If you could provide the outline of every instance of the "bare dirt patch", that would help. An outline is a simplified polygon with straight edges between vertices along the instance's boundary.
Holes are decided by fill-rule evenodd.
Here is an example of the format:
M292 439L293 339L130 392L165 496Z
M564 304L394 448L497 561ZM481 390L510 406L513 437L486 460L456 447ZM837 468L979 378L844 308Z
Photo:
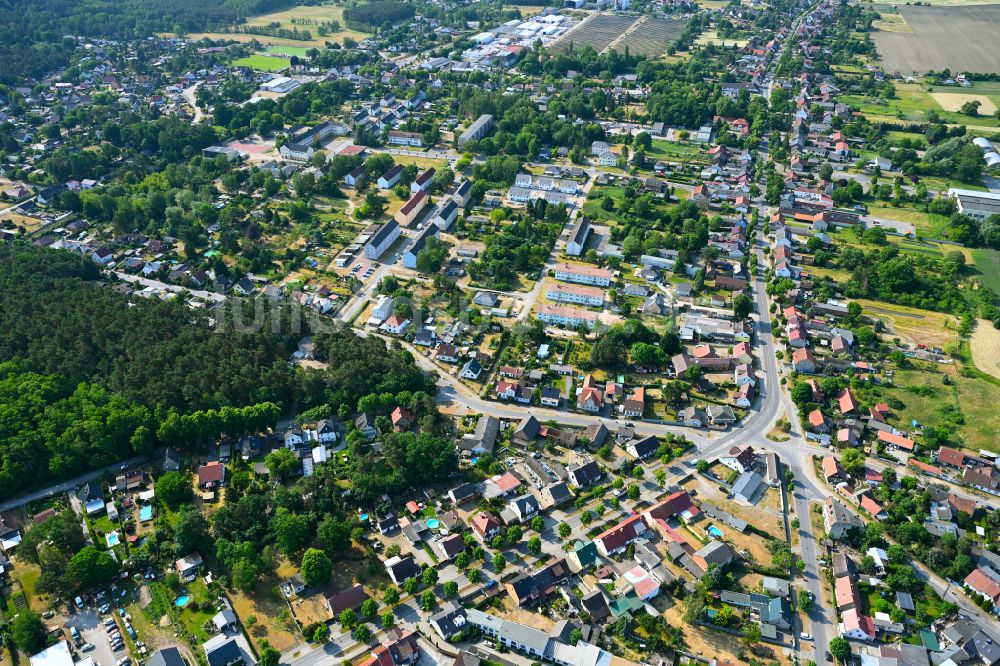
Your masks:
M933 92L929 94L947 111L954 112L958 112L965 102L976 101L980 102L979 112L984 115L992 115L996 112L997 108L994 102L987 95L957 93L949 92Z
M906 342L923 344L929 347L939 347L944 348L949 344L957 341L957 320L951 315L876 301L859 299L858 302L869 316L880 319L887 325L891 337L897 337Z
M873 22L872 27L879 31L885 32L912 33L913 29L908 25L899 13L881 13L881 18Z
M979 319L973 333L970 344L973 361L978 369L1000 379L1000 331L993 327L992 323L986 320Z

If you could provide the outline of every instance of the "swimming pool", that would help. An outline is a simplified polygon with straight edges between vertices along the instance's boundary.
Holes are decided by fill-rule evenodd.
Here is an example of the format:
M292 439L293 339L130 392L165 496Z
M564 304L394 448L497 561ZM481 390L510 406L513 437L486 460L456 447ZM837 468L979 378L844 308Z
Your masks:
M709 525L706 530L710 535L716 538L721 538L725 535L721 530L714 525Z
M120 544L120 540L119 536L117 532L112 532L107 534L106 535L106 542L109 547L114 547Z
M189 595L180 595L175 601L175 605L178 607L183 607L187 605L189 601Z
M432 518L427 520L427 524L428 528L433 530L440 528L440 522L437 518Z
M141 522L145 522L151 520L153 515L152 505L145 505L140 508L139 513L139 517Z
M369 514L365 513L360 515L360 518L361 522L367 522L369 519Z

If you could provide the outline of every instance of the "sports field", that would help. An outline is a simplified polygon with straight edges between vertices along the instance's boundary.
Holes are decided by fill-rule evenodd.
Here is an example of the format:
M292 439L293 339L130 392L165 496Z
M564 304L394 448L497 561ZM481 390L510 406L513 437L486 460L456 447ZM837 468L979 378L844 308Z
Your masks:
M1000 22L1000 5L922 6L898 5L898 15L902 17L902 23L888 11L884 14L882 21L892 26L872 34L886 71L912 74L949 68L953 71L988 72L1000 73L1000 50L997 46L997 27Z
M273 72L282 70L290 66L290 59L279 57L259 54L256 54L233 61L233 66L240 66L249 67L257 71Z
M266 54L289 57L295 56L301 58L305 58L310 48L293 46L270 46L265 49Z

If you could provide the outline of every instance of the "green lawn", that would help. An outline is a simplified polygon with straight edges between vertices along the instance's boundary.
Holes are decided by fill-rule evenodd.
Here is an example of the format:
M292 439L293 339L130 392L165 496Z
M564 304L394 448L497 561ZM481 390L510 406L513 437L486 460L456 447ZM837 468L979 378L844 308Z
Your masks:
M273 72L282 70L290 66L290 60L286 58L266 55L257 54L232 61L233 66L244 66L260 71Z
M948 217L941 215L927 213L911 205L895 206L885 202L874 201L867 204L871 216L889 219L913 224L918 235L935 238L943 237L948 226Z
M686 144L682 144L669 141L656 139L652 141L651 149L646 153L647 158L655 160L679 161L694 161L708 163L707 155L698 146Z
M891 141L898 144L905 139L908 139L912 142L914 142L914 147L919 148L926 148L926 140L923 134L915 132L910 132L891 130L886 133L886 137Z
M984 379L964 376L960 373L949 374L950 385L943 382L945 375L938 367L928 363L915 363L913 369L898 370L893 379L897 387L880 389L884 396L897 398L905 404L904 409L894 410L893 424L903 430L909 430L914 419L926 426L944 425L950 427L954 425L953 410L960 411L964 423L958 425L957 431L965 446L972 450L985 449L995 451L1000 450L1000 412L994 406L1000 403L1000 387ZM921 394L906 390L905 386L920 387Z
M595 186L590 191L587 199L583 205L582 214L593 222L605 222L609 220L616 220L618 217L617 210L623 201L625 193L625 188L614 186ZM610 196L615 202L615 211L607 211L602 206L602 201L606 196Z
M989 249L975 249L971 251L974 260L975 266L980 272L983 284L995 292L1000 294L1000 252Z

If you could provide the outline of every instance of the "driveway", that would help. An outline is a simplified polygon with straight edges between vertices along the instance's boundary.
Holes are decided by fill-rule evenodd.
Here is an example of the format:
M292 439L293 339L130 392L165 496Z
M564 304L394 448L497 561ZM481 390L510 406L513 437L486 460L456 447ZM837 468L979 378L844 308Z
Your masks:
M112 651L108 636L103 623L105 617L100 616L96 611L87 609L70 617L67 622L67 626L74 626L81 634L83 641L95 645L94 649L87 652L80 652L81 657L92 657L98 666L114 666L123 657L128 656L124 649L117 652Z

